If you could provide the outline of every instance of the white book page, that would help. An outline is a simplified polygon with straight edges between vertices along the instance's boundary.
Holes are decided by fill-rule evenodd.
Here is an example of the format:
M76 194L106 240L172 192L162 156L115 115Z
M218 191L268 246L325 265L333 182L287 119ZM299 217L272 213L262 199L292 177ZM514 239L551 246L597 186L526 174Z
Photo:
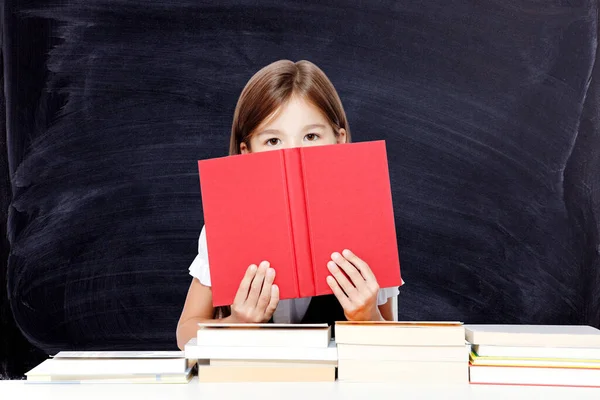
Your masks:
M61 351L54 356L54 358L137 358L141 359L146 358L146 359L169 358L184 358L185 356L183 351Z

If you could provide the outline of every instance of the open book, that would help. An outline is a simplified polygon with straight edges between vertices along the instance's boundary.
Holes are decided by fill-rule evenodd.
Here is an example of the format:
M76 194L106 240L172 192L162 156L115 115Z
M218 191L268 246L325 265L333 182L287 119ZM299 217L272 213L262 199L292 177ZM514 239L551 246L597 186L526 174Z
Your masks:
M349 249L368 264L376 276L380 287L400 286L401 278L385 141L375 141L278 150L217 158L198 161L214 306L230 305L248 266L267 260L276 271L275 281L280 291L280 299L285 299L332 294L325 278L330 275L327 265L332 253Z

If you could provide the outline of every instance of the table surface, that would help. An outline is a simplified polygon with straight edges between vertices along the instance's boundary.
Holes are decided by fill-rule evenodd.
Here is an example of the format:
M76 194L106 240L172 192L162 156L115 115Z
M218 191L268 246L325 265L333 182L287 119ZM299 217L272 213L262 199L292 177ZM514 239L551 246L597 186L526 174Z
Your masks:
M141 398L145 400L160 399L192 399L196 400L225 399L259 399L263 400L278 399L290 400L381 399L474 399L495 399L510 400L525 399L529 400L538 398L546 400L559 399L600 399L600 388L583 388L523 386L479 385L464 384L456 385L418 385L332 382L321 383L199 383L195 376L189 384L66 384L28 383L24 381L10 380L0 381L0 399L58 399L62 400L73 399L94 399Z

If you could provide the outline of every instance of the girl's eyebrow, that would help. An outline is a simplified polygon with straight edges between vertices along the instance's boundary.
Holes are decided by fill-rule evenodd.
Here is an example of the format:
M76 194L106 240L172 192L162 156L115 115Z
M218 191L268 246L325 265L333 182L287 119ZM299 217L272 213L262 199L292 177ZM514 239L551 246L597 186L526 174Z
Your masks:
M304 130L307 130L315 128L325 128L325 125L321 124L309 124L311 125L306 125L304 128Z
M268 134L281 134L280 130L274 129L268 129L261 131L256 134L258 136ZM323 124L309 124L304 127L303 130L308 130L316 128L325 128L327 127Z
M261 131L257 133L257 136L267 134L280 134L280 131L276 129L266 129L268 130Z

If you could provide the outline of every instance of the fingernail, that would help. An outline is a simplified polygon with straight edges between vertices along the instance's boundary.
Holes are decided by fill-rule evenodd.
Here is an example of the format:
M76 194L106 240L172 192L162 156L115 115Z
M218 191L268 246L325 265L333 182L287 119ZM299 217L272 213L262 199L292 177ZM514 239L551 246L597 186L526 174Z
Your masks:
M257 266L253 264L249 266L250 271L254 272L255 270L256 272Z
M269 268L267 271L267 276L269 276L270 277L275 275L275 270L273 268Z
M327 267L331 270L335 268L335 263L334 263L330 261L330 262L327 263Z
M344 249L342 252L343 255L347 256L351 255L351 251L347 249Z
M334 254L333 252L331 256L333 260L334 259L341 257L339 256L341 255L337 252L334 252Z

